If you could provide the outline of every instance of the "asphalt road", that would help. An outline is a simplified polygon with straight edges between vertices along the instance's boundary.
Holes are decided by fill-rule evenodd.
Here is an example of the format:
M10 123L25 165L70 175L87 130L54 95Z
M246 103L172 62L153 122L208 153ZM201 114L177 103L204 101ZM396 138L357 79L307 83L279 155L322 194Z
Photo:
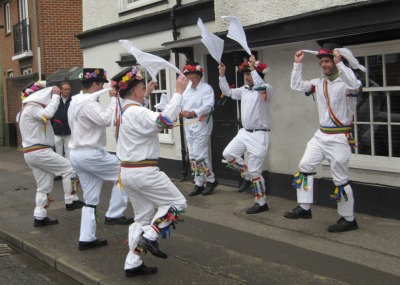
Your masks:
M0 239L0 285L80 285L76 281L46 265L40 262L36 259L30 256L12 248Z

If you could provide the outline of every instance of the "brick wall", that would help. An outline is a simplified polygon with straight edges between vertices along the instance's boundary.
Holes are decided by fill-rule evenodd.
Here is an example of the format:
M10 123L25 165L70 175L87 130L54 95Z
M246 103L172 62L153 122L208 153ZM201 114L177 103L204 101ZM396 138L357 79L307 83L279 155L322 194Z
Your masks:
M82 32L82 0L37 0L38 33L38 37L41 54L41 65L42 79L59 69L64 69L83 65L83 56L78 40L73 36ZM31 37L30 38L33 57L21 60L12 60L14 53L14 48L13 33L5 34L5 29L0 29L0 49L3 71L2 77L3 83L4 105L4 113L5 123L10 123L15 122L15 118L20 108L19 92L18 88L22 89L28 82L26 81L33 76L22 76L21 72L23 68L31 67L34 74L38 73L37 62L35 29L33 0L28 0L29 17ZM19 15L18 0L9 0L11 16L11 26L20 22ZM5 17L3 1L0 1L0 24L5 23ZM15 78L7 79L7 71L12 70ZM18 144L20 145L21 139L18 131Z
M83 56L78 39L73 36L82 32L82 0L40 0L38 15L41 20L39 24L39 39L41 51L41 58L44 64L42 64L42 74L50 74L59 69L63 69L83 65Z

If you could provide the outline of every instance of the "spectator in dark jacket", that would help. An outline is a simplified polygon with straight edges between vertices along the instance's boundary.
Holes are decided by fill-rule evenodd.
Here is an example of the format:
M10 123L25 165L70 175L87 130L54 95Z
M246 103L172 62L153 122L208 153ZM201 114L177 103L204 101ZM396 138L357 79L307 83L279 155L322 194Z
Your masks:
M67 82L62 82L60 86L61 92L61 98L60 103L56 112L52 120L52 124L55 136L55 149L57 153L66 158L69 159L69 151L68 144L70 140L71 135L71 131L69 126L67 112L68 114L68 110L71 100L71 95L70 97L71 89L71 85Z

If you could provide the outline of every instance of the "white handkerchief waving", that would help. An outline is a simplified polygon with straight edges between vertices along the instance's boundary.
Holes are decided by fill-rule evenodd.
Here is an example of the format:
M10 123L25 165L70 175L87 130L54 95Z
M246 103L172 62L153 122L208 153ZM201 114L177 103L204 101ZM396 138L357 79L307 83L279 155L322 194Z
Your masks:
M148 53L142 51L135 47L130 41L126 40L118 40L127 50L130 53L136 58L137 62L145 68L152 78L152 81L157 82L157 75L160 70L165 69L170 69L174 71L178 74L182 74L180 70L175 66L169 62L158 56Z
M202 31L201 35L202 39L201 40L208 50L211 56L219 63L221 62L221 58L223 53L224 45L224 40L223 40L217 36L209 32L208 31L205 27L200 17L197 22L197 24L201 30Z
M230 25L229 25L227 37L232 39L238 42L244 49L251 56L251 52L249 47L248 46L246 36L243 28L240 22L237 17L233 16L221 16L221 18L230 20Z
M354 56L350 50L346 48L337 48L337 49L344 58L346 58L350 65L353 69L358 69L364 72L366 71L366 68L358 62L358 61Z
M162 93L160 99L159 103L155 104L154 107L159 110L163 111L164 110L166 106L169 102L167 95L168 94Z

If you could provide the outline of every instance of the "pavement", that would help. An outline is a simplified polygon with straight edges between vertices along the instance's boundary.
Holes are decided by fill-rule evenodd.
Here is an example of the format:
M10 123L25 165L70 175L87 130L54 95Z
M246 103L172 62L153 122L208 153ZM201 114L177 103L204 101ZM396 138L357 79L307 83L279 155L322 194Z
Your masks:
M283 213L295 207L296 202L276 197L268 197L269 211L249 216L244 211L253 204L252 193L239 193L232 187L220 185L211 196L187 197L194 185L190 182L173 181L188 200L188 207L184 215L185 223L179 223L177 229L171 231L171 239L159 240L160 246L169 255L167 260L162 260L147 254L142 258L147 265L157 266L159 272L155 275L130 278L124 276L123 266L128 249L124 242L127 238L128 226L104 225L104 215L108 206L111 184L104 183L100 204L98 208L99 218L97 236L108 240L109 246L90 250L78 251L78 244L81 210L65 211L61 181L55 181L52 195L55 199L48 210L48 216L60 220L58 225L39 228L33 227L33 215L36 184L31 171L24 161L22 152L15 148L0 147L0 239L82 284L303 284L400 284L400 221L356 213L359 230L342 233L328 233L327 227L339 218L335 209L317 206L312 206L313 218L309 220L291 220L283 218ZM134 216L130 204L125 216Z

